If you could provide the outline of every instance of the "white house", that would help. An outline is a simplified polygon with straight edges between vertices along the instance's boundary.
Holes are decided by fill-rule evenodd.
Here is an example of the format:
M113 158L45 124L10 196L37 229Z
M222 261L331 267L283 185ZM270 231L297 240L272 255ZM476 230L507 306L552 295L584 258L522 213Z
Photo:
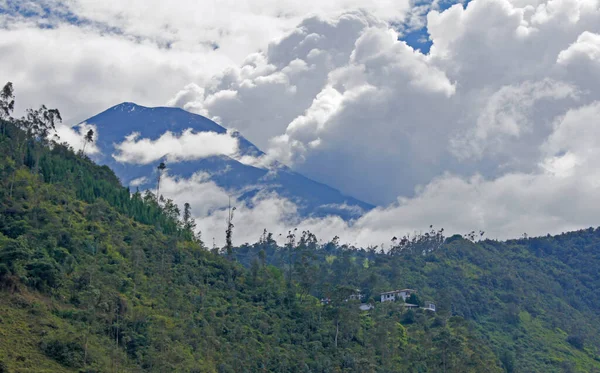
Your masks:
M425 303L425 307L423 307L423 309L435 312L436 311L436 307L434 303L430 302L426 302L428 303Z
M417 292L416 291L412 289L404 289L400 290L396 290L388 292L385 292L380 294L381 298L381 302L396 301L396 299L402 298L404 302L405 301L413 294Z
M361 289L355 289L354 293L351 294L347 300L362 300L363 296L360 290Z

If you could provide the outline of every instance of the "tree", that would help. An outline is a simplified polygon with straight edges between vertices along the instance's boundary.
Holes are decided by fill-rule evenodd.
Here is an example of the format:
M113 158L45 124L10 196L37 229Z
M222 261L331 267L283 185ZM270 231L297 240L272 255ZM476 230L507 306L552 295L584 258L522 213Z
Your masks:
M23 147L29 139L32 143L32 149L35 156L34 173L37 173L42 148L34 144L37 139L42 146L42 147L47 145L49 136L53 131L56 138L57 137L55 125L63 120L58 109L48 109L44 104L38 109L27 109L26 116L22 118L18 121L18 126L25 132L26 136L22 145Z
M178 219L180 215L180 211L178 206L176 205L172 199L166 199L164 202L163 210L167 217L173 220L177 220Z
M389 255L399 255L403 253L417 253L425 255L433 252L437 250L441 247L445 240L444 229L436 230L430 224L429 231L424 234L416 233L411 236L409 235L405 235L400 239L393 237L391 241L392 245L389 251Z
M452 369L457 356L463 348L464 343L463 339L453 334L449 328L443 328L431 338L437 353L437 359L444 373Z
M191 210L190 204L186 202L184 205L183 218L183 229L187 234L191 238L202 245L202 242L200 232L196 233L196 228L197 226L195 220L192 215Z
M583 350L585 346L585 339L583 335L579 334L571 334L566 339L568 343L579 350Z
M58 109L48 109L44 104L38 109L27 109L26 117L23 118L22 124L29 137L38 139L43 142L51 132L56 130L55 125L63 120Z
M15 105L14 96L13 85L11 82L7 82L0 93L0 120L5 120L10 118L10 116L14 109L14 103ZM3 135L5 132L5 125L3 125Z
M315 235L308 231L303 231L298 245L296 249L297 254L295 266L295 269L297 273L298 282L301 292L301 301L303 300L304 296L310 293L315 282L316 273L317 271L315 267L312 263L315 258L315 252L317 249L317 239Z
M294 256L293 256L296 238L295 233L297 231L297 227L292 232L291 229L288 233L286 245L285 245L287 253L287 261L288 277L288 286L291 286L292 282L293 273L294 267Z
M183 220L183 225L184 229L190 231L190 232L194 232L196 225L194 218L192 217L190 204L186 202L184 205Z
M227 221L226 238L226 252L228 256L228 257L232 258L233 253L232 236L232 231L234 227L233 222L232 224L234 213L237 207L232 207L231 204L231 200L229 200L229 204Z
M160 184L161 178L163 173L166 168L166 164L163 162L162 162L158 165L157 169L158 169L157 189L157 195L156 193L157 199L160 198Z
M89 142L90 145L93 141L94 133L93 129L89 129L84 137L84 143L82 152L84 156L85 154L85 150L86 146Z

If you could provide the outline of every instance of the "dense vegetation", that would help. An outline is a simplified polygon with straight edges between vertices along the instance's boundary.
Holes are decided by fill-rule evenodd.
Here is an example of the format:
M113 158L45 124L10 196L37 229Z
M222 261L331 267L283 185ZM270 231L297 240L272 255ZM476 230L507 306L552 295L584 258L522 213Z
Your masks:
M43 107L20 120L9 119L11 96L4 91L0 104L0 156L0 372L486 372L600 372L598 346L600 333L598 275L600 231L591 229L559 236L505 242L468 240L460 237L444 238L441 230L410 239L394 240L394 249L388 253L340 246L336 240L321 245L310 232L290 233L287 244L280 248L266 230L256 244L208 251L195 233L188 204L182 213L170 200L158 199L152 192L132 193L121 185L110 169L93 164L82 151L78 153L48 136L61 114ZM401 303L378 303L378 292L406 287L419 290L411 302L435 301L439 311L406 310ZM357 301L345 301L358 288L376 308L360 312ZM236 236L233 224L228 224L226 234ZM331 298L331 303L321 304L319 298Z
M382 306L378 301L380 292L405 287L419 290L417 302L432 300L437 304L436 322L459 317L472 327L474 335L491 347L506 372L600 372L600 316L597 309L600 304L600 229L588 229L560 235L500 242L491 240L475 241L472 235L468 239L458 236L448 238L440 245L441 231L432 231L395 245L393 251L383 254L374 248L360 249L338 245L334 242L318 246L314 236L307 232L302 233L297 244L293 233L288 237L290 244L283 248L278 247L266 235L255 245L245 245L235 250L237 260L251 268L257 257L262 258L268 264L289 269L302 292L328 296L337 292L344 286L360 289L369 301L378 307ZM407 314L401 321L406 324Z

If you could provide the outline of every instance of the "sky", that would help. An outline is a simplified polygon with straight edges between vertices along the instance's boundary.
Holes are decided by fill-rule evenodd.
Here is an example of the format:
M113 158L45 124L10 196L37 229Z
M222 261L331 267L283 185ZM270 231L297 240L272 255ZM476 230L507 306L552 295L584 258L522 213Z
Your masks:
M432 224L454 234L483 230L489 239L551 234L599 225L600 207L600 0L473 0L467 3L407 1L321 0L181 0L174 2L151 0L0 0L0 81L13 81L17 97L16 113L41 104L60 109L67 126L75 124L115 104L129 100L145 106L175 106L209 117L229 129L238 130L266 153L261 165L277 160L310 177L379 207L350 224L335 217L303 220L297 217L294 203L274 195L259 195L253 204L238 204L235 243L256 241L265 227L277 235L293 228L309 229L325 240L336 234L345 242L362 246L388 244L392 237L426 229ZM162 190L181 205L190 201L206 242L222 242L228 192L219 189L206 174L198 174L188 180L169 175ZM152 157L149 140L140 138L133 141L137 157ZM80 140L64 127L65 138L75 143ZM223 140L222 154L232 151L232 144Z

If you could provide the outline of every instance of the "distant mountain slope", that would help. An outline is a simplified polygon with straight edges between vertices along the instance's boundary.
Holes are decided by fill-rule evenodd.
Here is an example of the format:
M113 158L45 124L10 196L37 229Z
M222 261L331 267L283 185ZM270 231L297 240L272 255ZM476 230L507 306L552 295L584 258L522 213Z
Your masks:
M297 203L301 216L314 216L337 215L346 220L356 218L374 206L343 194L338 190L310 179L282 165L278 165L275 169L261 168L242 163L226 155L219 155L188 161L168 162L169 174L187 178L200 171L210 174L213 181L220 187L239 195L244 200L248 201L259 192L275 192ZM117 151L115 145L123 142L125 138L133 133L139 133L139 138L155 140L168 131L178 135L191 128L195 133L203 132L228 133L225 128L202 116L190 113L181 109L165 107L150 108L130 103L122 103L82 122L96 126L98 135L97 144L102 154L94 157L99 163L107 165L113 169L125 185L144 177L148 180L138 186L145 188L154 186L156 162L144 165L118 162L113 156ZM237 138L239 143L239 155L257 157L265 154L240 134L236 132L231 135Z

